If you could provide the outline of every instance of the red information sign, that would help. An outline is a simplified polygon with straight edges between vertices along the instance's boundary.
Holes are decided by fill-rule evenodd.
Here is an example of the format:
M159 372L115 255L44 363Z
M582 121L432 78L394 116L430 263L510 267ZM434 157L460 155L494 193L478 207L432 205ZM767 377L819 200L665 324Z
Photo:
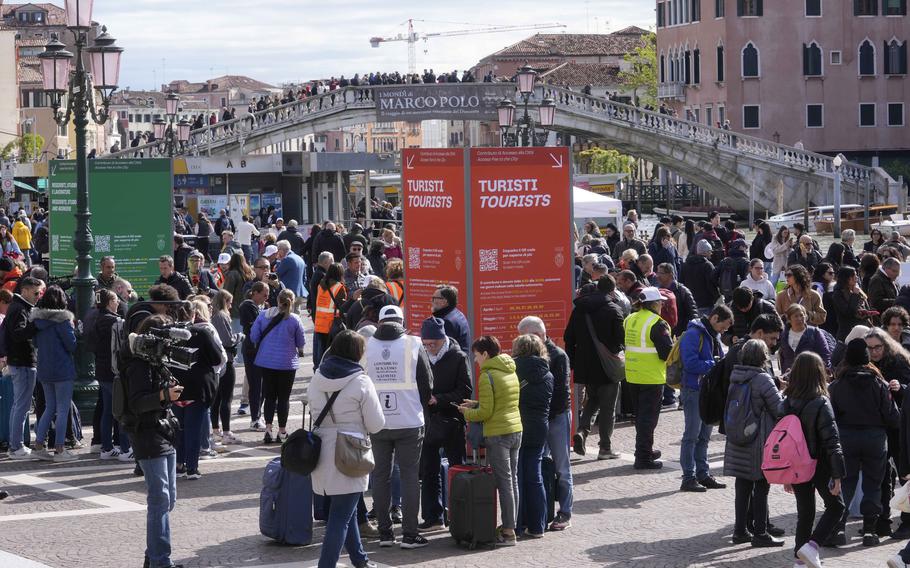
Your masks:
M491 335L498 337L505 351L511 350L512 339L517 335L517 325L525 316L534 315L544 319L550 337L560 343L570 313L573 270L571 244L571 181L568 148L473 148L470 153L471 227L473 258L472 283L473 292L474 336Z
M406 284L405 305L406 327L418 335L423 321L431 315L431 298L438 284L451 284L463 293L465 289L467 264L466 253L464 170L464 151L460 149L405 149L402 154L402 183L405 254Z

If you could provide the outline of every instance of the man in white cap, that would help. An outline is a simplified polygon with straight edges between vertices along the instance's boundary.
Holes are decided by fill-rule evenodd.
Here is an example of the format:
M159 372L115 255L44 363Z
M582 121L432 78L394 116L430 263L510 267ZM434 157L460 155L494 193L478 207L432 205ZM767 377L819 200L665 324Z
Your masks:
M638 301L640 308L625 319L624 324L626 355L626 382L636 409L635 417L636 440L634 469L660 469L663 463L657 460L662 453L653 449L654 433L660 413L663 387L666 383L666 360L673 346L670 327L660 316L663 298L657 287L642 288Z
M386 419L385 428L371 437L376 465L373 474L373 503L379 527L381 547L391 547L396 543L391 518L391 482L394 460L400 465L402 494L402 533L401 548L408 549L425 547L429 542L418 533L418 514L420 494L419 475L420 457L425 425L424 413L432 394L433 377L429 359L419 337L409 335L403 326L403 312L398 306L390 305L382 308L379 313L379 325L374 335L367 342L365 356L366 361L365 370L374 383Z
M275 262L277 258L278 252L278 247L275 245L269 245L264 248L263 256L268 260L270 264Z

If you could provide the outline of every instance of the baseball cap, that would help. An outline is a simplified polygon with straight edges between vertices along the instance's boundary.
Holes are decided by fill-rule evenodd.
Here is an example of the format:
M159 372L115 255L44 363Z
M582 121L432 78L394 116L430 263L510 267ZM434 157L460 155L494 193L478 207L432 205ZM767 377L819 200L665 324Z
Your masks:
M660 292L658 288L654 287L646 287L641 290L640 295L640 299L642 302L661 301L664 299Z
M277 254L278 250L277 246L273 245L268 245L265 249L263 255L263 256L268 257L270 257Z
M227 253L221 253L218 258L217 261L218 264L229 264L231 259L231 255Z
M399 322L403 322L403 313L400 307L393 305L388 305L381 308L379 315L379 321L382 322L388 320L399 320Z

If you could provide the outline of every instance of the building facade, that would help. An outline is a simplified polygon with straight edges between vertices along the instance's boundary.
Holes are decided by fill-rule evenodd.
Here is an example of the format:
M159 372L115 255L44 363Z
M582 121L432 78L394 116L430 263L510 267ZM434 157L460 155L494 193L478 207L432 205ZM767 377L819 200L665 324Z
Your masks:
M906 157L910 146L910 131L907 114L910 103L907 56L910 27L906 0L660 0L656 1L659 97L680 116L715 126L729 125L732 130L790 145L802 143L806 149L831 154L843 151L852 157L874 161L885 157Z

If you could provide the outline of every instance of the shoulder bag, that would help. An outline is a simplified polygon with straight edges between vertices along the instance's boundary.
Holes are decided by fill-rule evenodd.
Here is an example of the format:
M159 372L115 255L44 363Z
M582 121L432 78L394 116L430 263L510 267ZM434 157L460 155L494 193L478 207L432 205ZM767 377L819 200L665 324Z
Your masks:
M326 289L332 301L335 313L328 335L329 339L328 343L331 344L335 337L343 331L347 330L347 327L344 321L344 313L341 309L330 287ZM328 345L324 347L328 348Z
M614 384L622 381L625 376L625 362L624 353L614 354L599 340L596 334L590 314L585 314L586 325L602 368L609 382Z
M315 432L320 426L340 393L340 391L336 391L329 399L326 405L322 410L313 426L311 431L301 428L290 435L281 448L281 466L290 471L302 475L310 475L318 464L321 448L321 439Z
M274 316L264 330L258 342L254 344L251 350L251 355L254 361L259 349L263 343L265 338L284 318L284 314L280 313Z
M339 426L336 436L334 461L336 468L343 474L350 477L359 477L368 475L373 471L375 464L371 442L369 435L361 432L345 432ZM329 411L333 421L337 424L333 412Z

